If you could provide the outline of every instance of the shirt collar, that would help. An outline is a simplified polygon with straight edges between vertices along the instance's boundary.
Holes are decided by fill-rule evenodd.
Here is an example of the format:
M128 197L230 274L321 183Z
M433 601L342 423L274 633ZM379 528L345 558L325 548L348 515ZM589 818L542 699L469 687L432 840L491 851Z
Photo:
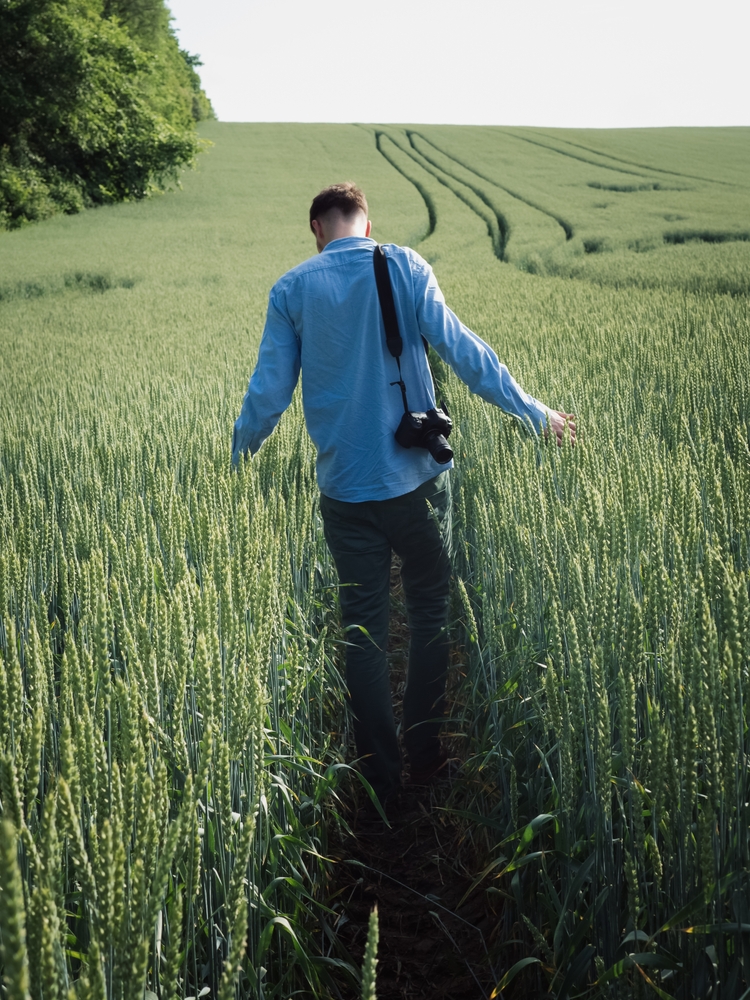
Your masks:
M335 239L328 243L322 252L324 253L332 248L337 250L360 247L369 247L374 245L376 241L369 237L350 236Z

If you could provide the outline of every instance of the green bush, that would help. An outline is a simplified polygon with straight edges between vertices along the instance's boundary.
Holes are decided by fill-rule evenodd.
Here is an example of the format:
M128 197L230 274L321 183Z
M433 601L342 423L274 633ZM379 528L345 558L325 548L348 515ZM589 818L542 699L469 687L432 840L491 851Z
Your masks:
M4 111L0 127L0 224L9 229L59 212L75 212L86 206L143 197L156 187L174 180L179 168L190 163L200 148L194 129L195 119L213 114L194 67L197 60L180 51L162 0L151 4L149 19L129 17L126 3L108 12L98 0L9 0L0 6L0 32L4 40L0 56L0 104Z

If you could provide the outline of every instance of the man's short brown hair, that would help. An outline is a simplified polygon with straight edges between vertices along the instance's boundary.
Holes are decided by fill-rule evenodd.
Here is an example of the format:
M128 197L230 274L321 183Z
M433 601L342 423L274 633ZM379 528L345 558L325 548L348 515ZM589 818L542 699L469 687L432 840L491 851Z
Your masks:
M344 216L348 218L361 210L367 218L368 214L368 204L363 191L351 181L332 185L321 191L313 200L310 210L310 226L311 230L313 220L318 219L333 210L337 210Z

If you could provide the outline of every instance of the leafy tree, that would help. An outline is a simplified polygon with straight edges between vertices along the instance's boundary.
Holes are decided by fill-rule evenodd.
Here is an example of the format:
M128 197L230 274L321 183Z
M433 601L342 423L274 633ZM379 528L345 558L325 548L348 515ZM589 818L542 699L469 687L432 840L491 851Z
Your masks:
M86 206L145 196L154 187L174 179L179 168L191 162L201 146L195 134L195 120L212 115L210 104L201 90L194 59L181 52L169 25L169 14L162 0L65 0L0 0L0 108L0 227L15 228L25 222L46 217L58 211L75 212Z

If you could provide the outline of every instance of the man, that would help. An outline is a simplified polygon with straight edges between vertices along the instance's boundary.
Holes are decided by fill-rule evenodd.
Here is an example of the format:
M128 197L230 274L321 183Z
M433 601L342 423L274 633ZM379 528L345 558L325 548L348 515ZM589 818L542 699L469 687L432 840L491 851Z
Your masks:
M361 770L384 803L401 787L401 765L386 662L391 554L398 553L411 634L407 680L403 706L403 729L412 782L427 782L444 764L439 735L448 662L447 614L450 571L450 521L449 464L440 466L423 447L402 448L393 435L404 413L398 381L402 376L412 412L436 407L433 383L423 347L423 337L472 391L538 430L552 431L561 443L566 423L573 441L576 429L568 414L551 410L523 392L489 346L463 325L447 306L429 265L413 250L393 245L384 246L403 346L399 369L387 347L373 267L374 242L364 194L353 183L329 186L314 198L309 217L319 255L288 271L272 288L257 362L233 433L233 462L259 449L289 404L301 370L305 421L317 451L317 473L325 535L339 574L342 622L347 632L346 674Z

